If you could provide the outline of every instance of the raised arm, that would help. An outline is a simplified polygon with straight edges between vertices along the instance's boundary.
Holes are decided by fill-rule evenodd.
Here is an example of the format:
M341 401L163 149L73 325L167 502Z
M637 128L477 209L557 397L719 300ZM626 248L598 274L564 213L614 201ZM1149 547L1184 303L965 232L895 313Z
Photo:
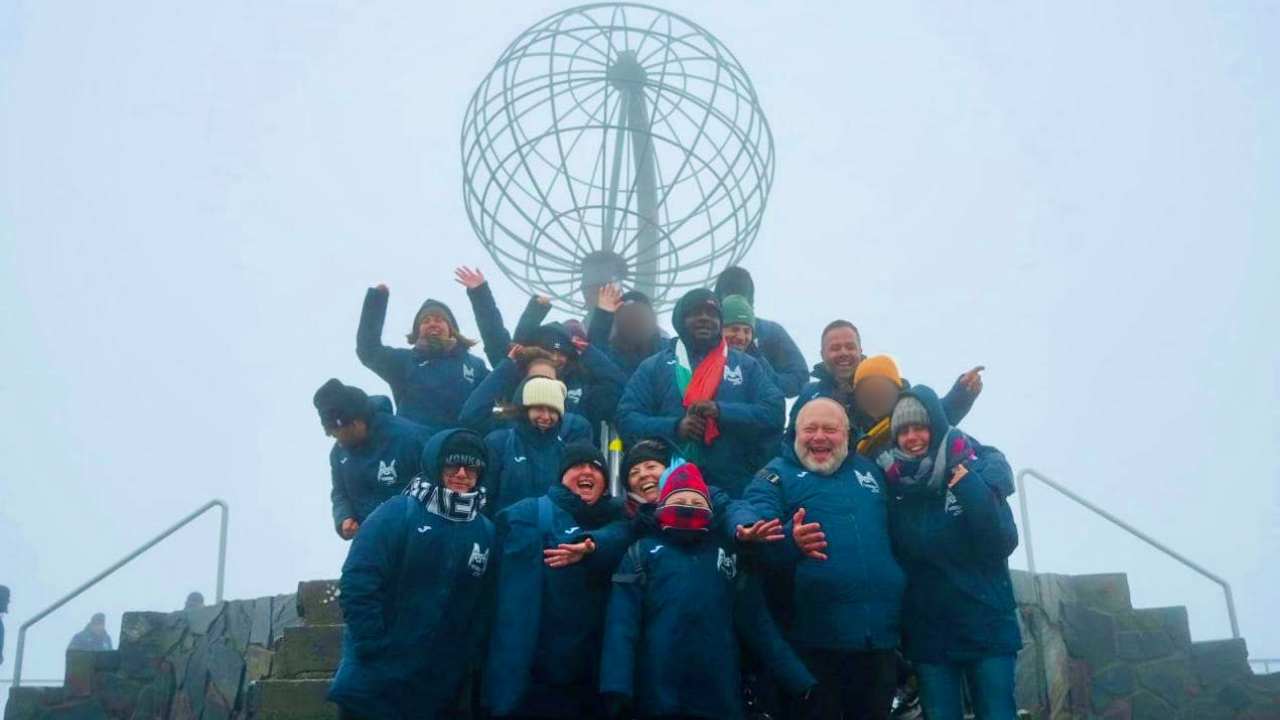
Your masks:
M394 384L400 379L397 375L398 368L394 350L382 344L381 340L388 302L389 290L385 285L379 285L366 291L357 331L356 344L356 353L360 362L390 384Z
M523 344L528 344L535 335L537 330L542 324L551 309L550 300L545 296L535 296L529 300L517 323L514 334L514 341Z
M494 429L493 408L510 397L521 379L521 369L511 358L505 358L490 372L484 378L468 396L459 413L459 424L482 434Z
M465 286L481 338L484 353L491 367L495 367L505 359L511 342L511 335L505 328L502 316L492 293L491 287L479 270L463 266L455 269L455 280Z

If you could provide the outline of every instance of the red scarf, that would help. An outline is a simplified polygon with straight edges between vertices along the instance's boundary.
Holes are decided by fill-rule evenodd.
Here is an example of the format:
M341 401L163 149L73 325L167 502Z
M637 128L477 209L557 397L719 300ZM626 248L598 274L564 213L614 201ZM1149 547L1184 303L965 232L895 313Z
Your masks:
M686 409L697 403L714 399L723 376L727 355L727 348L723 339L707 354L693 371L683 395L683 405ZM710 445L720 434L716 420L708 417L703 444Z

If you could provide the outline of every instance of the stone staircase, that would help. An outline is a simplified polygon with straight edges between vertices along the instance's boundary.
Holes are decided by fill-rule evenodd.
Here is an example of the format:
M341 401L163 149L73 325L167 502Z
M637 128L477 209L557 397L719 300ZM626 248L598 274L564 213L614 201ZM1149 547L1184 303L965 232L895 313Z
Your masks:
M12 689L4 720L335 720L338 711L324 699L341 654L342 617L334 581L301 582L295 594L239 601L177 613L126 613L122 622L120 650L106 653L68 652L64 687L27 687ZM1033 575L1014 571L1013 580L1025 645L1017 661L1018 706L1040 720L1280 720L1280 674L1254 675L1248 665L1244 640L1191 641L1185 608L1133 608L1125 575Z

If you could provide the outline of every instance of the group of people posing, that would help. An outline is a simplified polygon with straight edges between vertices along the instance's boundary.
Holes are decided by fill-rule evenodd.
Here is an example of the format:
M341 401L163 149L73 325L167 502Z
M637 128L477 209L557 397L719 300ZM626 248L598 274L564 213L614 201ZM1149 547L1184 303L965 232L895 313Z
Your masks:
M357 357L388 384L393 400L330 379L313 398L325 432L336 440L331 452L333 528L351 544L341 575L340 598L346 624L342 660L328 696L348 719L496 718L887 718L906 660L918 681L920 706L928 720L960 720L967 705L980 720L1014 719L1014 668L1021 643L1007 561L1019 541L1007 499L1014 489L1010 466L1000 452L956 428L982 390L981 367L963 374L942 398L927 386L909 384L890 355L864 356L856 325L836 319L820 335L821 362L811 370L783 326L756 316L753 280L746 270L731 266L710 289L691 289L672 310L673 339L664 336L647 296L606 285L586 321L547 322L548 300L532 298L510 333L481 272L459 267L455 277L467 288L486 364L445 302L422 302L402 348L381 342L389 292L384 285L367 290L357 334ZM623 444L620 496L609 494L609 466L598 448L602 422L614 427Z

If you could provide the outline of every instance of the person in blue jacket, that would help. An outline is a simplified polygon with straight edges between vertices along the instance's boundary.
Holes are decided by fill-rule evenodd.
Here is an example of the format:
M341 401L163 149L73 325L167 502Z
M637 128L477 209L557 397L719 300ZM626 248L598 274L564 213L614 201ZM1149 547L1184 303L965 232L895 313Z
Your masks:
M760 519L781 519L785 524L783 532L791 541L758 545L762 558L776 568L793 571L793 588L786 634L819 684L808 700L795 709L797 718L887 718L896 685L900 606L906 579L891 550L883 476L877 465L850 451L848 419L840 403L819 397L802 407L792 442L752 480L745 495L747 510L735 510L733 524L746 526Z
M494 431L511 427L514 420L523 414L519 407L518 386L531 377L542 377L557 381L561 365L549 352L534 346L513 346L509 353L471 394L463 406L458 424L486 435ZM566 386L566 397L562 407L560 435L565 442L590 441L594 438L590 421L576 412L567 412L568 391Z
M316 391L313 400L326 435L334 438L335 442L330 452L332 514L335 530L344 540L351 540L369 514L382 502L401 493L411 478L418 474L425 433L424 428L380 409L380 402L370 398L359 388L345 385L336 379L330 379Z
M362 363L389 384L400 416L436 431L456 425L461 408L470 393L487 376L488 370L483 361L468 352L475 342L460 333L454 314L445 303L431 299L424 301L417 313L407 337L410 348L393 348L383 345L381 339L390 292L384 284L367 290L357 332L357 356Z
M686 293L674 307L672 323L679 335L660 353L644 360L628 382L618 405L618 426L624 445L640 438L664 438L676 445L682 456L698 465L706 477L732 497L738 497L754 471L775 452L777 434L784 428L784 398L766 370L751 357L726 345L721 336L720 303L714 294L702 288Z
M492 570L489 566L494 542L494 526L480 512L484 495L476 488L486 474L483 440L472 431L453 429L435 434L422 452L423 473L412 481L405 493L382 504L369 518L353 542L342 570L339 599L345 621L341 661L327 698L341 708L344 717L377 720L428 720L438 717L456 717L460 708L473 708L469 691L480 660L492 601Z
M813 367L811 374L814 379L803 388L791 409L790 426L794 425L796 415L804 404L816 397L830 398L842 404L850 418L852 431L856 441L866 435L888 414L896 400L896 389L889 392L871 393L864 392L861 401L856 390L856 376L864 358L860 332L854 324L844 319L837 319L827 325L821 333L821 362ZM967 415L983 388L981 373L985 368L978 366L961 375L957 380L942 402L952 422L959 422ZM910 382L899 376L897 380L898 387L910 387Z
M781 324L755 316L755 338L761 353L776 374L779 388L786 398L796 397L808 380L808 365L800 349ZM740 266L730 266L720 273L715 284L715 293L722 303L727 296L742 295L752 307L756 307L754 282L749 272Z
M908 579L902 613L904 655L916 665L922 709L929 720L960 720L963 715L962 686L968 685L975 715L980 720L1013 720L1017 713L1014 694L1015 658L1022 645L1007 559L1018 545L1018 534L1007 499L1013 492L1013 474L1000 451L980 444L950 424L935 392L923 385L904 390L892 412L894 447L880 456L890 494L890 526L894 547Z
M541 497L526 499L499 512L495 519L499 549L497 605L485 673L485 697L489 713L495 717L594 718L604 714L598 690L599 655L611 574L630 542L630 532L620 503L606 498L606 466L600 452L590 444L574 444L565 448L559 481Z
M650 298L638 290L623 292L615 285L602 285L587 325L588 339L591 345L605 351L628 379L645 359L661 351L664 341Z
M524 499L540 497L559 480L560 465L565 446L562 436L562 416L566 392L563 382L543 377L530 377L520 384L513 396L520 410L511 427L493 431L485 439L489 463L488 479L485 484L487 511L490 516Z
M756 580L739 564L736 549L711 531L713 511L710 492L695 464L684 463L669 473L654 512L659 532L639 539L626 553L613 577L602 652L600 688L614 717L631 717L622 710L632 704L637 718L744 718L741 672L738 661L739 640L777 673L791 693L803 696L816 682L774 626Z

